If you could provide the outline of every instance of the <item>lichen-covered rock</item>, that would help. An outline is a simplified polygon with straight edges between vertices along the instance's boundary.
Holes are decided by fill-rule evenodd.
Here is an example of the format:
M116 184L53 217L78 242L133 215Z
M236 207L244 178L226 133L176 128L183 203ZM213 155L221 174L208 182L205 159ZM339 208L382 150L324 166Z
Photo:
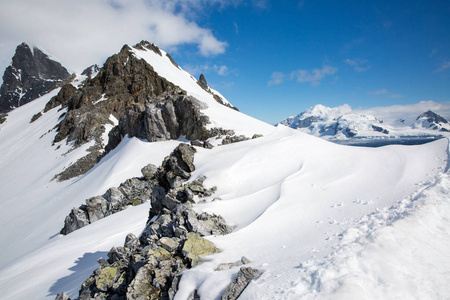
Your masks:
M128 299L137 299L141 300L147 299L151 300L155 299L159 299L160 292L152 285L153 281L153 275L152 277L153 272L151 266L144 266L138 270L137 274L128 287L126 297Z
M193 232L189 232L187 235L187 239L184 243L182 250L183 255L190 261L191 266L195 266L203 262L202 257L214 254L214 253L218 253L221 251L215 247L214 243L204 238Z
M118 278L120 274L118 270L116 268L112 267L106 267L102 269L101 269L100 273L96 279L95 283L97 288L101 291L107 292L105 291L109 290L107 289L112 287L114 283Z
M221 297L221 300L234 300L238 298L250 282L257 279L261 276L263 272L259 270L249 267L241 267L239 271L236 279L232 282L230 284L225 291Z

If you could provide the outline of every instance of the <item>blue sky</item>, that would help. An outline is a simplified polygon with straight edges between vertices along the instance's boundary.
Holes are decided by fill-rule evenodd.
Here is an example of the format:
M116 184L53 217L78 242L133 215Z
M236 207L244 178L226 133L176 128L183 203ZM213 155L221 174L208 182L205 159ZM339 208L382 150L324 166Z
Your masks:
M249 5L229 6L198 17L198 22L211 30L221 40L226 41L228 45L224 54L209 58L184 56L182 52L173 54L182 66L210 66L204 69L208 81L244 112L268 122L273 123L319 103L329 106L336 106L348 103L354 108L413 103L425 100L450 101L450 1L345 1L283 1L267 1L265 7L259 8ZM218 72L214 66L226 66L228 72Z
M5 0L0 3L0 68L8 64L16 46L23 41L36 45L59 58L63 64L77 72L94 63L103 63L106 58L120 49L124 43L134 44L142 40L153 42L170 53L181 66L197 75L204 73L209 84L220 92L243 112L270 123L275 123L318 103L329 106L348 104L354 108L416 103L423 100L450 102L450 1L372 1L252 0L248 1L238 0L64 0Z

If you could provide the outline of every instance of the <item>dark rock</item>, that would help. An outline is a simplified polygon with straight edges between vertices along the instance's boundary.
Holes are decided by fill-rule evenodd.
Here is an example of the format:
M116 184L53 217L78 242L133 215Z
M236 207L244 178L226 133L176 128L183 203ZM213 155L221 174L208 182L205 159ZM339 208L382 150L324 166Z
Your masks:
M15 56L14 54L11 65L6 68L3 75L3 83L0 89L0 113L7 112L15 108L30 102L47 93L55 87L55 85L70 77L68 71L57 62L51 59L35 46L32 51L27 44L23 43L16 48Z
M77 90L72 84L65 84L61 89L58 94L50 99L50 100L46 105L44 109L44 113L50 110L51 109L61 105L66 106Z
M98 161L100 155L100 151L96 150L92 150L89 154L81 158L74 163L70 165L62 172L56 175L55 178L59 181L63 181L82 175L92 168Z
M65 235L73 231L83 227L89 224L89 219L88 214L86 210L86 206L84 205L79 208L73 208L69 215L67 217L66 215L64 226L60 233Z
M9 115L1 113L0 114L0 124L2 124L6 121L6 117Z
M227 135L222 141L221 145L225 145L227 144L239 142L249 140L249 138L243 135L235 136L237 135L229 136Z
M428 111L420 115L417 119L418 120L422 118L426 118L426 120L430 123L442 123L447 124L448 122L446 119L439 115L435 113L430 110L428 110Z
M30 122L31 123L32 123L42 116L42 113L40 112L34 115L33 116Z
M381 127L380 126L372 125L372 129L375 131L380 132L385 134L389 134L389 131L388 130Z
M221 297L221 300L233 300L237 299L252 280L256 280L261 276L263 272L259 270L249 267L241 267L241 269L239 270L237 278L228 286L224 293Z
M98 73L100 69L100 67L96 64L94 64L82 71L81 75L88 76L89 79L96 76Z
M197 82L200 86L201 87L207 91L209 91L208 85L204 75L202 74L200 74L199 79Z

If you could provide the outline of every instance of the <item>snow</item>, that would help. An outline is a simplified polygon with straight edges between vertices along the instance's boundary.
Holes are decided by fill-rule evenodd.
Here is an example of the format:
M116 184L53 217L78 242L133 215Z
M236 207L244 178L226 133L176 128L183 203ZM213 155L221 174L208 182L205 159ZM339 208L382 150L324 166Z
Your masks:
M211 257L211 261L187 272L191 275L182 278L182 285L188 287L197 286L201 298L214 299L227 284L220 272L213 272L218 263L236 261L243 255L253 261L252 265L266 270L259 284L251 285L241 298L246 299L286 299L287 293L292 291L292 300L299 296L294 290L299 289L297 281L291 288L291 281L298 279L299 265L312 259L329 256L341 243L349 243L354 239L351 228L359 228L362 219L376 211L380 222L371 224L373 230L385 226L390 217L386 210L398 202L409 197L418 190L434 182L436 177L445 171L447 156L446 149L449 143L446 139L420 146L390 146L377 149L335 145L301 133L295 133L281 126L276 134L240 144L218 147L212 150L214 154L203 151L197 154L195 174L207 176L206 186L218 186L215 196L222 200L196 205L196 210L219 214L238 228L228 236L218 236L210 239L224 252ZM189 294L187 289L180 291L180 299ZM213 285L218 288L209 290Z
M185 299L195 288L203 299L218 299L225 288L237 275L238 267L223 271L213 271L219 263L234 262L245 256L252 261L250 266L264 270L264 274L246 288L240 299L436 299L449 298L450 261L447 254L450 247L449 200L450 180L447 168L449 140L446 138L419 146L389 146L377 148L350 147L335 144L283 126L274 127L218 104L210 94L201 89L189 74L175 67L165 55L134 49L134 54L147 60L160 75L177 84L206 105L203 112L211 118L211 125L235 130L237 134L253 135L260 132L264 137L209 149L197 148L191 181L206 175L205 187L217 186L217 192L204 203L196 203L194 207L198 212L205 211L221 215L237 228L230 235L209 237L223 252L208 257L208 261L184 273L175 299ZM81 284L97 267L97 258L105 256L112 246L122 246L127 233L139 234L147 221L149 204L132 207L91 224L66 236L58 234L70 209L78 206L91 196L103 194L109 187L116 186L128 178L140 175L140 169L148 163L158 165L182 140L153 143L127 137L97 165L83 176L64 182L52 180L54 176L85 153L89 144L69 152L70 146L63 142L52 146L57 122L63 111L54 108L30 124L31 117L43 109L47 101L59 91L54 92L12 111L4 124L0 124L0 186L1 196L0 225L2 252L0 259L0 286L2 299L54 299L58 292L66 291L72 299L76 298Z
M418 117L426 111L430 110L443 116L448 116L450 112L448 103L438 103L431 101L424 101L411 105L398 105L383 107L379 107L364 109L353 109L347 104L338 107L330 108L319 104L295 116L292 116L279 123L331 141L337 141L348 140L349 138L360 139L380 139L406 137L433 136L443 135L448 136L446 132L434 130L424 118L418 120ZM450 129L450 125L446 124L437 124L436 129ZM304 120L310 120L314 122L310 125Z

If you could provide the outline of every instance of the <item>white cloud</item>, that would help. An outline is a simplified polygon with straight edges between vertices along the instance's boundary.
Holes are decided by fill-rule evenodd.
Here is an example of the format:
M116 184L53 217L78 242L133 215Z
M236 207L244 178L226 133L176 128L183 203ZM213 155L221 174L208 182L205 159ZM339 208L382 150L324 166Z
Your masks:
M285 75L281 72L273 72L271 76L271 80L268 83L269 86L277 85L282 83L284 81Z
M161 1L151 0L99 0L95 1L87 0L45 0L41 1L29 0L16 0L12 1L0 1L0 56L9 63L15 47L22 42L33 44L52 54L61 60L64 65L78 72L91 64L103 62L106 57L120 50L121 46L126 43L132 45L142 40L147 40L156 44L162 48L172 48L185 44L193 44L197 46L201 54L207 56L220 54L225 52L227 46L226 42L218 40L210 30L202 27L187 17L183 12L188 6L181 8L181 4L196 3L191 0ZM215 5L230 5L233 1L227 3L219 0L212 0ZM2 60L2 69L7 66ZM198 5L207 2L203 0Z
M314 69L310 71L304 70L302 69L291 72L291 76L290 74L291 79L296 79L297 82L304 83L310 82L312 86L316 86L320 84L320 80L322 80L325 76L334 74L336 73L338 69L329 65L325 65L320 69Z
M437 73L445 71L448 69L450 69L450 61L447 61L443 63L439 66L440 67L436 69L432 72L434 73Z
M369 63L368 60L356 59L346 59L344 62L349 65L353 67L355 71L359 72L363 72L368 70L372 67L367 63Z

